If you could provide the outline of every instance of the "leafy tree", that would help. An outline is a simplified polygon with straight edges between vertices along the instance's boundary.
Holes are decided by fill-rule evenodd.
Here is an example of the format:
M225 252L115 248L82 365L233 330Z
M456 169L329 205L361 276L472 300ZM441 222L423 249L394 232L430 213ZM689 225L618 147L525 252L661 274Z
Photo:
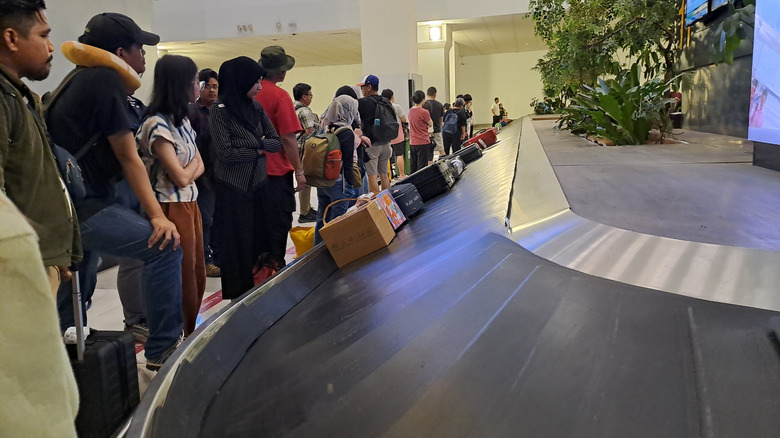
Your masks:
M629 55L639 60L646 79L663 74L666 81L675 76L674 66L678 50L679 0L531 0L530 6L535 32L550 47L547 54L535 67L541 74L545 88L551 88L558 91L579 89L581 84L593 84L600 75L615 75L622 69L615 56L619 49L626 50Z

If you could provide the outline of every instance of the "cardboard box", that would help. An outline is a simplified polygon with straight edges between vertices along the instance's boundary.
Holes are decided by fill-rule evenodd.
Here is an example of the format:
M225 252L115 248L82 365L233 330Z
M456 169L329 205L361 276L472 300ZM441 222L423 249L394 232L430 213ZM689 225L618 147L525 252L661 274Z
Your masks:
M341 268L353 261L387 246L395 236L395 232L386 215L376 202L370 202L350 215L338 217L325 225L320 229L320 235L337 264Z
M406 219L400 208L391 194L389 190L384 190L377 194L374 200L384 212L394 229L396 229L404 223Z

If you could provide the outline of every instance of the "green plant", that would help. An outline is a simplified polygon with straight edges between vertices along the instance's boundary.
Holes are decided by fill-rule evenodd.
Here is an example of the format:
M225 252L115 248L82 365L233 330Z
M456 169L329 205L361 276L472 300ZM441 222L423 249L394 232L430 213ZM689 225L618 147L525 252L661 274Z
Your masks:
M721 37L713 44L713 50L717 63L725 62L730 65L733 63L734 55L741 41L752 37L754 28L755 10L755 0L742 0L742 7L737 8L734 4L734 0L729 0L728 7L730 10L728 16L717 26L716 31Z
M663 76L667 81L675 76L675 64L678 49L679 9L678 0L591 0L574 2L565 0L530 0L530 16L534 21L534 31L547 45L549 49L545 57L539 60L535 68L540 72L545 87L560 92L579 89L581 84L594 83L598 77L618 74L624 68L616 59L616 54L620 49L642 64L642 71L645 78Z
M622 145L646 144L651 129L658 129L662 135L671 129L669 114L671 106L675 99L667 97L676 78L666 81L658 77L642 83L639 66L636 62L629 70L622 71L613 79L606 80L598 78L598 85L594 87L583 85L583 90L572 99L572 104L564 110L559 126L564 129L569 129L575 134L603 137Z

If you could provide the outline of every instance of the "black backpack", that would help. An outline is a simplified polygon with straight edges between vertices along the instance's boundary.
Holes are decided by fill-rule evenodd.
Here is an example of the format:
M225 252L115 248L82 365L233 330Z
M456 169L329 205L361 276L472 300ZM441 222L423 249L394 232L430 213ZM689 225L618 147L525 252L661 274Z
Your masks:
M84 156L88 150L96 144L101 135L99 133L94 135L81 147L73 154L65 148L55 144L50 137L50 143L60 175L70 196L74 203L81 201L87 196L86 184L81 169L78 164L78 160ZM75 67L64 79L43 105L45 114L49 109L60 96L63 90L68 86L75 75L84 70L84 67Z
M367 122L371 123L371 136L373 141L384 143L389 142L398 137L399 126L397 121L396 114L391 102L386 98L382 96L373 99L376 105L375 109L374 120Z

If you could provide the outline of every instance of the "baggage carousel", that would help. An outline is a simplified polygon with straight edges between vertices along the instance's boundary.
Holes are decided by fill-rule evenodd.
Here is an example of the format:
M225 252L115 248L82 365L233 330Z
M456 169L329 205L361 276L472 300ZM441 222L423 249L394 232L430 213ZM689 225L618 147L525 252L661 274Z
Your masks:
M663 239L592 223L572 213L528 119L510 124L482 158L470 164L452 190L426 203L423 212L399 229L391 245L339 270L323 245L314 248L263 285L251 291L208 320L177 351L150 385L125 434L130 437L439 437L566 436L589 437L777 436L780 429L780 277L778 253ZM723 279L730 269L740 269L744 275ZM731 266L715 263L726 256ZM648 256L648 248L663 256Z

